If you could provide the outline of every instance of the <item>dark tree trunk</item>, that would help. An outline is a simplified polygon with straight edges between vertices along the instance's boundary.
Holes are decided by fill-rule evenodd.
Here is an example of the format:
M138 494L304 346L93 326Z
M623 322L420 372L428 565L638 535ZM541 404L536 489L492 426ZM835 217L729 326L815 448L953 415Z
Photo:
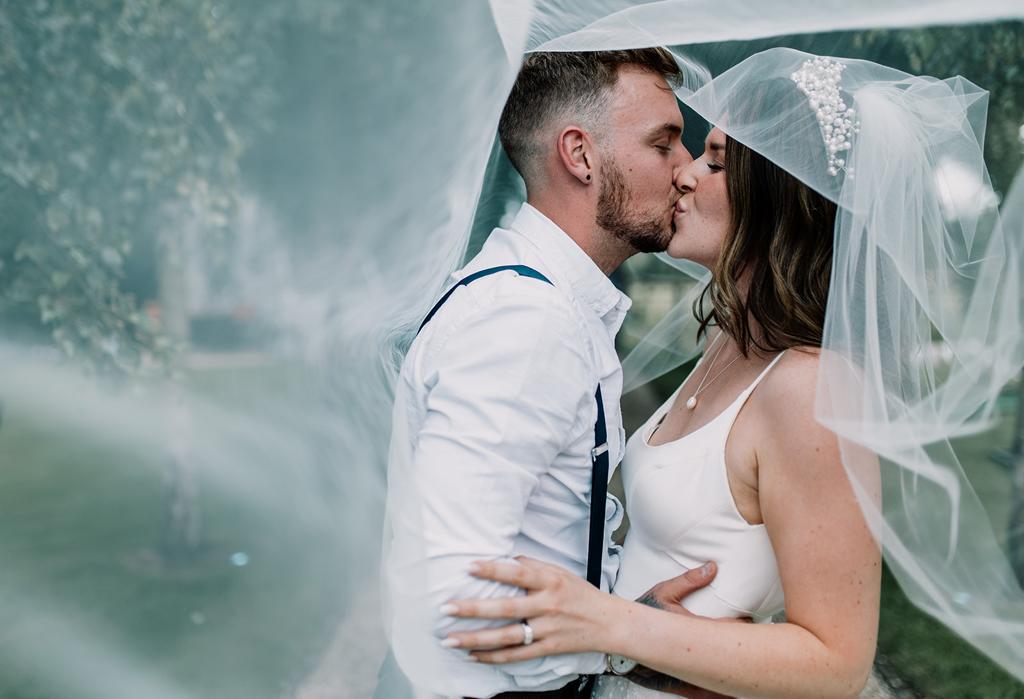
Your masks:
M159 551L165 562L186 562L192 560L200 548L202 537L202 522L199 501L199 487L195 477L192 430L190 409L176 371L168 386L167 439L163 483L163 512ZM185 262L184 227L188 226L187 218L179 209L168 214L164 221L164 232L159 249L158 283L163 326L168 335L183 349L177 355L183 355L189 339L189 321L187 305L187 272Z
M1008 526L1007 544L1013 569L1019 582L1024 586L1024 376L1021 376L1017 393L1017 407L1013 441L1010 452L1012 486L1011 497L1011 511Z

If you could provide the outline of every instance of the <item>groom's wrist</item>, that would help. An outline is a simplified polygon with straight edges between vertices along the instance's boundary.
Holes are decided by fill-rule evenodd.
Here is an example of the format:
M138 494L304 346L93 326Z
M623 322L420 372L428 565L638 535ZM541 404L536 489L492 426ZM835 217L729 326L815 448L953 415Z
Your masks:
M613 654L607 654L606 669L604 674L627 677L637 669L640 665L636 661L621 655Z

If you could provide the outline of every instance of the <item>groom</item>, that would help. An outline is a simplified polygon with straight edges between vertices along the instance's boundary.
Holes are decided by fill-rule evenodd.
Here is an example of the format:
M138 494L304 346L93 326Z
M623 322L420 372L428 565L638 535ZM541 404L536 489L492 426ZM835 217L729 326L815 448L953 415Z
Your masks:
M609 472L594 466L619 463L624 449L620 407L622 372L613 342L631 302L607 277L634 253L664 251L673 234L674 172L692 160L681 142L682 118L671 86L682 74L667 50L652 49L587 53L535 53L527 56L502 114L498 132L506 154L526 182L527 200L507 227L494 229L480 253L453 276L452 291L428 315L403 364L399 385L405 409L396 410L396 434L407 456L389 469L389 519L394 539L384 567L389 604L395 613L390 633L395 659L419 691L455 697L576 696L577 676L604 673L607 659L597 653L560 656L502 666L472 665L464 652L442 647L441 639L454 630L479 627L483 622L451 619L441 609L449 599L509 596L518 591L468 575L471 560L526 555L563 566L609 590L618 570L618 551L609 538L623 518L617 499L603 496ZM594 484L596 530L591 527L592 474L606 482ZM524 643L533 634L524 623Z

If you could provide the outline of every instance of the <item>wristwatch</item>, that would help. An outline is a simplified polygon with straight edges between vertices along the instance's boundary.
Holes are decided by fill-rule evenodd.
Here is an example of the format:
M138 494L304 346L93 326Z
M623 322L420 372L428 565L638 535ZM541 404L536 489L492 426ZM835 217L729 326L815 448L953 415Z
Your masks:
M619 675L626 675L633 671L639 664L636 660L631 659L621 655L613 654L609 654L607 658L607 671L612 674Z

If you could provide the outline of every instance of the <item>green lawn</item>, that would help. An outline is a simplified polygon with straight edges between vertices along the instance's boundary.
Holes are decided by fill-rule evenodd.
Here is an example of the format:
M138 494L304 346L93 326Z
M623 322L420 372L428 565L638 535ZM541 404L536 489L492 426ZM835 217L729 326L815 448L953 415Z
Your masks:
M883 578L879 651L884 654L900 675L925 696L940 698L982 698L987 699L1024 698L1024 686L937 621L913 607L903 594L893 576L887 570ZM996 535L1004 542L1009 514L1010 479L1007 473L988 458L994 450L1008 448L1011 440L1013 404L1008 403L1002 422L992 431L960 440L954 445L971 482L990 515Z
M352 536L318 496L315 474L301 479L298 465L279 463L288 450L263 443L243 455L251 460L252 482L198 463L204 544L194 559L184 564L162 565L154 550L160 538L163 450L134 448L120 440L27 419L16 401L8 401L0 434L0 698L17 699L207 697L248 699L281 697L315 665L341 616L358 559L346 559L345 536ZM239 411L280 396L292 379L280 368L201 372L189 379L208 395L228 394Z
M200 478L205 547L192 563L162 568L153 556L161 532L161 453L106 436L27 419L16 402L8 402L0 435L0 698L11 699L214 697L218 699L282 697L314 666L344 611L344 600L355 578L352 566L373 565L353 557L353 536L375 537L374 528L350 519L323 517L341 496L313 475L279 463L279 454L290 452L251 434L252 479L206 471ZM880 648L901 676L928 697L1023 697L1024 687L905 600L891 576L884 577ZM190 386L204 395L228 397L228 408L244 413L308 389L308 377L300 371L280 367L205 371L190 375ZM966 439L957 446L979 495L989 506L997 532L1006 528L1009 477L987 459L991 450L1009 444L1009 419L993 433ZM651 408L634 393L625 404L628 422ZM239 551L249 556L246 566L231 565L230 556Z
M885 571L883 578L880 632L878 646L898 675L926 697L940 699L995 699L1024 698L1024 686L937 621L919 611L906 599L892 575Z

